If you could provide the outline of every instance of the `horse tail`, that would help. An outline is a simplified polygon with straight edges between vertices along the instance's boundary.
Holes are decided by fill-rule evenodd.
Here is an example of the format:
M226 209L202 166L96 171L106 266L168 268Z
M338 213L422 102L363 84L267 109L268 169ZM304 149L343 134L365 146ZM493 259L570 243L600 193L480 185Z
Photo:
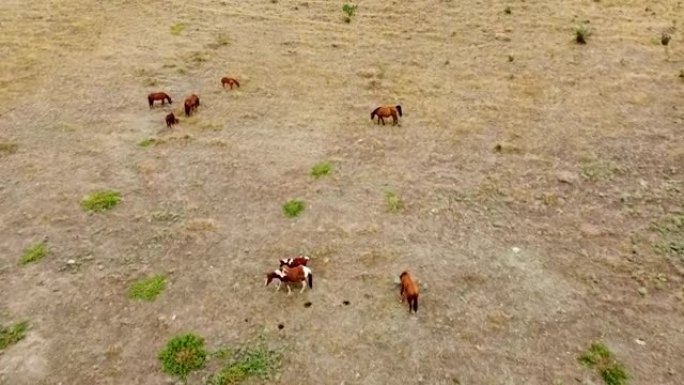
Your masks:
M415 296L413 299L413 311L416 312L417 312L418 308L418 296Z
M186 116L190 116L190 107L188 103L185 103L185 110Z
M237 87L238 87L239 89L240 85L237 79L234 79L234 81Z
M170 96L167 95L167 98L169 102L169 104L172 104L172 98L171 100Z
M396 108L400 117L402 116L402 109L400 105L397 105Z
M313 290L313 277L312 273L309 273L308 278L307 276L308 280L308 284L311 290L312 288Z
M150 107L152 107L153 103L153 98L150 94L150 96L148 96L148 102Z
M374 117L378 112L378 110L382 107L377 107L376 109L372 111L371 116L371 121Z

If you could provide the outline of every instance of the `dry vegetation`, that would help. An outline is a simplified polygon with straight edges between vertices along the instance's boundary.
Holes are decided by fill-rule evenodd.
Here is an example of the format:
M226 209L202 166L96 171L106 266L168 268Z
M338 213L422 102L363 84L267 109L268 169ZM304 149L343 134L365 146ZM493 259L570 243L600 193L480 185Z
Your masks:
M682 3L662 0L500 1L362 1L347 24L342 1L106 1L5 0L0 7L0 325L32 325L13 336L0 355L0 385L167 384L174 380L162 371L158 353L173 336L191 332L201 335L209 352L264 337L264 351L281 351L271 384L599 384L606 370L583 367L577 359L595 341L606 347L632 384L679 384L684 370L683 104L684 36L672 23L684 19ZM311 255L315 289L292 297L263 288L263 273L276 267L278 258L303 253ZM267 371L236 354L221 367L202 366L187 377L189 384L219 383ZM419 314L409 317L393 281L407 267L423 286ZM111 189L123 198L113 209L90 214L79 202L90 193ZM403 105L401 126L377 126L368 117L377 104ZM152 287L154 302L129 299L132 282L154 276L164 277L164 288ZM25 250L42 238L49 244L49 256L18 264ZM174 105L148 109L146 94L163 89L172 96ZM203 103L191 118L182 115L183 98L197 92ZM284 215L283 204L292 198L306 203L295 218ZM221 76L236 76L242 88L222 90ZM173 110L181 122L168 131L162 119ZM335 167L315 178L312 166L324 161ZM586 44L576 44L577 26L587 26ZM660 40L664 30L672 37L664 51Z

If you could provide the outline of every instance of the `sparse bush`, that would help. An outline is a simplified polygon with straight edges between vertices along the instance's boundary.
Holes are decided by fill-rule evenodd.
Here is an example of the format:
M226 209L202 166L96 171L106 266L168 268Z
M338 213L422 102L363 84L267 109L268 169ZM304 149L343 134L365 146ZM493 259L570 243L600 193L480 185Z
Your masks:
M589 26L585 24L581 24L575 27L575 39L578 44L586 44L589 37L591 36L592 32Z
M188 376L192 371L203 368L206 362L207 353L204 344L204 338L191 333L177 336L169 340L165 348L161 350L158 356L162 364L162 371L178 377L185 382Z
M210 377L207 385L233 385L241 383L251 377L259 377L263 379L267 379L279 369L281 360L281 355L275 351L269 349L263 342L256 346L244 348L236 352L231 357L230 351L222 350L216 355L223 359L228 359L229 363L216 374Z
M179 35L185 30L186 26L184 23L180 23L180 22L175 24L170 27L171 34L174 36L178 36Z
M139 280L132 284L129 290L129 298L147 301L152 301L166 288L166 278L162 274Z
M45 242L40 242L24 250L24 252L20 260L20 265L25 265L39 260L43 258L47 255L47 246Z
M352 18L355 14L358 7L358 5L357 4L349 3L345 3L342 8L343 12L346 14L345 18L345 22L350 23Z
M13 325L8 327L4 327L0 325L0 352L11 345L15 344L24 338L25 338L26 332L28 328L28 322L24 321Z
M81 202L81 206L85 211L94 212L100 212L108 210L117 205L121 200L121 195L119 192L111 190L100 190L92 193L83 198Z
M5 154L10 155L16 153L18 149L18 144L14 143L6 142L0 142L0 155Z
M149 146L158 142L156 138L146 138L138 143L138 146L143 147L149 147Z
M329 174L332 170L332 164L329 162L322 162L313 166L311 170L310 175L317 179L321 177Z
M386 192L385 195L386 202L388 207L388 210L393 213L399 212L403 207L403 203L400 198L396 193L392 192Z
M296 217L305 209L305 205L303 201L299 200L294 200L294 199L286 202L283 206L283 212L287 217L292 218Z
M628 376L623 365L615 359L611 351L606 346L601 343L592 343L588 351L582 354L578 359L580 363L589 368L596 368L607 385L625 385L628 379Z

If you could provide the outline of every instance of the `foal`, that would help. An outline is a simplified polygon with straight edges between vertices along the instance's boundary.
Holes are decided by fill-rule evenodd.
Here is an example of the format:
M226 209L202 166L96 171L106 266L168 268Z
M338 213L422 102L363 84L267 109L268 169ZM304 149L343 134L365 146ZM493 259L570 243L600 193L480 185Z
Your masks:
M165 120L168 128L170 128L175 124L179 123L179 121L175 116L173 112L171 112L166 116Z
M222 87L226 88L225 87L227 83L229 85L231 89L233 89L233 85L237 86L238 89L240 86L239 81L238 83L237 79L227 77L223 77L221 80Z
M402 117L402 109L400 105L394 107L390 106L382 106L375 109L371 114L371 119L372 121L377 114L378 120L379 125L381 121L383 125L385 125L384 118L392 117L394 126L398 123L398 119L397 114Z
M199 98L197 95L193 94L191 95L185 99L184 105L185 111L186 116L190 116L191 111L196 109L200 104Z
M286 266L290 268L291 268L302 265L305 266L307 265L310 259L308 256L297 256L297 257L285 259L280 259L280 267Z
M311 269L301 265L293 268L283 267L282 270L275 270L266 274L265 286L268 286L273 279L279 279L276 290L279 291L280 287L283 282L287 283L302 282L302 288L300 293L304 291L308 282L309 289L313 289L313 277ZM288 284L288 295L291 295L291 290Z
M406 299L409 305L409 314L412 310L417 313L418 307L418 288L417 286L411 277L408 271L405 271L400 274L400 278L401 284L400 294L402 298L402 302Z
M166 100L168 100L169 104L172 104L172 101L168 94L167 94L163 92L154 92L156 93L151 93L148 95L148 99L149 107L152 108L153 106L154 101L159 100L161 100L163 106Z

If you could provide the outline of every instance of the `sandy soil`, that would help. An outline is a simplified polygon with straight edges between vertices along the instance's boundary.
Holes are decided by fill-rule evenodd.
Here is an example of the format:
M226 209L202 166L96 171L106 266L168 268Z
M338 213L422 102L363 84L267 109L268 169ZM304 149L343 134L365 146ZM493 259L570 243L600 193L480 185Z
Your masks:
M661 32L684 18L682 2L662 1L364 1L350 24L343 22L342 1L109 1L3 0L0 4L0 139L0 241L0 324L27 319L32 326L24 340L0 353L0 384L173 384L161 371L156 352L175 334L191 330L205 337L210 348L236 344L261 335L284 353L284 366L271 384L600 384L597 374L579 365L576 358L593 341L602 340L626 366L633 384L678 384L684 371L684 257L668 245L682 244L683 229L658 226L683 213L684 83L677 75L684 69L684 35L675 30L668 54L659 43ZM263 288L263 274L277 266L277 258L309 253L315 278L314 291L288 296ZM135 302L126 297L130 283L149 274L168 274L169 286L155 302ZM78 206L83 195L102 187L121 191L124 202L109 212L89 216ZM424 287L416 317L400 302L393 278L407 267ZM162 120L169 110L180 112L184 96L194 92L202 99L198 113L168 131ZM379 104L402 104L405 113L399 126L377 126L369 120L370 111ZM17 265L23 249L45 238L51 252L44 260L25 266ZM306 200L307 208L297 220L284 217L280 206L291 197ZM174 100L172 107L147 108L146 94L166 90ZM594 33L585 47L573 43L574 26L588 19ZM332 175L315 181L308 172L315 163L328 160L335 164ZM405 206L399 213L388 213L384 192L398 193ZM221 89L221 76L237 76L243 87L233 91ZM140 148L139 141L156 137L158 144ZM206 371L190 377L190 384L201 384ZM180 22L186 28L175 36L170 29Z

